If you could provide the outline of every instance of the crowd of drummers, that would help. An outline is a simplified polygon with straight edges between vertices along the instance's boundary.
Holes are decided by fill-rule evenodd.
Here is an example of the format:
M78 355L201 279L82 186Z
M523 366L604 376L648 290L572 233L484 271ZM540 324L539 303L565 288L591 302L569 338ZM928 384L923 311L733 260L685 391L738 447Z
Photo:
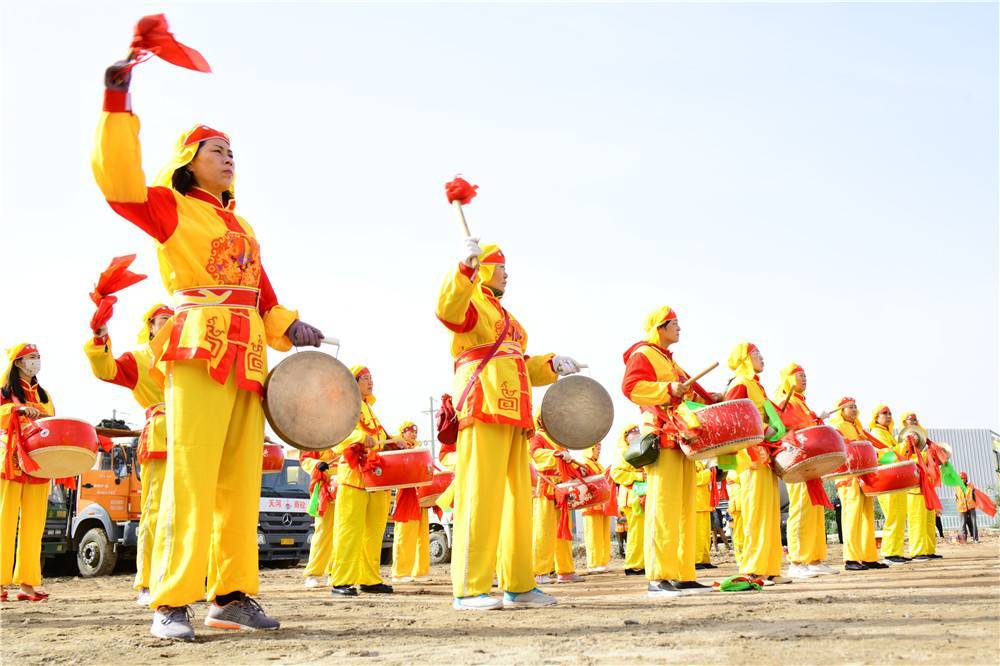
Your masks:
M643 337L625 351L621 391L635 405L636 423L611 437L618 444L610 467L601 466L601 442L576 455L556 442L532 405L532 389L579 372L584 365L568 355L529 352L527 328L501 304L507 285L506 258L499 246L465 238L438 294L435 318L449 333L454 361L453 408L440 419L441 452L435 461L417 443L415 424L404 423L390 434L377 417L373 371L361 364L350 369L362 399L354 432L328 449L301 453L301 467L310 475L316 524L304 584L347 602L362 594L394 594L379 570L382 536L391 511L396 524L391 583L422 581L428 576L428 511L452 512L451 604L457 611L544 607L556 603L548 584L579 581L572 554L573 511L582 509L589 571L607 571L613 522L622 514L627 521L626 575L644 576L649 599L786 583L793 579L839 573L827 563L825 509L831 505L821 479L834 478L842 508L845 569L864 570L935 557L936 488L949 459L947 447L930 440L913 412L902 415L900 430L888 405L877 405L864 420L856 400L844 396L830 413L816 414L806 403L806 371L797 363L785 367L771 395L758 380L765 360L757 345L741 341L728 356L729 378L720 392L708 391L681 368L671 349L681 338L680 315L670 307L658 307L646 319ZM142 510L135 586L139 603L152 611L151 634L164 639L194 640L192 604L208 601L203 624L221 630L275 630L281 625L256 600L259 590L257 528L265 418L262 402L268 370L267 348L319 347L325 335L280 300L261 260L262 244L245 218L235 212L234 155L229 135L202 124L181 133L168 164L149 181L142 169L138 119L129 94L131 63L109 66L91 166L99 189L115 213L152 239L169 304L152 304L138 324L138 341L123 353L113 352L109 326L116 292L137 280L126 259L113 261L92 295L98 311L81 341L95 378L129 389L147 416L140 440ZM4 602L12 584L18 600L43 601L39 552L50 480L68 472L59 462L74 445L95 447L100 442L69 441L78 421L56 417L54 396L39 383L42 343L13 345L2 376L2 552L0 558ZM695 576L708 561L712 509L728 495L739 576L714 585ZM779 476L789 487L787 577L783 569ZM388 482L394 465L431 471L431 480ZM876 496L886 520L880 552L876 546L874 504Z

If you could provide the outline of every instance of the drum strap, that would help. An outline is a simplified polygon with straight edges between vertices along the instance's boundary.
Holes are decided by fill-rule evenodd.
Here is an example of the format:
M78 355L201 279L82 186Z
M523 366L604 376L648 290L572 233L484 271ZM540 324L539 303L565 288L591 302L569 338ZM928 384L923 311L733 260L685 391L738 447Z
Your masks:
M485 367L494 357L506 338L510 325L510 317L506 309L503 309L504 321L502 331L484 359L479 364L475 369L458 400L455 406L456 418L458 413L460 413L467 398L482 371Z

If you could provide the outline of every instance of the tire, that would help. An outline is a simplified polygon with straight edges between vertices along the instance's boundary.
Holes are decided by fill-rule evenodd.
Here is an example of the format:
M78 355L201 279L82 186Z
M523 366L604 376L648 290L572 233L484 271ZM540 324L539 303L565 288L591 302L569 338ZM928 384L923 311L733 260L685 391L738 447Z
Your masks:
M450 562L450 558L451 554L446 535L443 531L434 531L430 533L429 538L430 564L444 564Z
M103 528L99 527L92 527L84 535L77 548L77 566L81 576L86 577L93 577L109 575L114 570L118 557Z
M284 569L293 568L299 565L300 559L279 559L277 560L273 560L268 563L271 567L280 569Z

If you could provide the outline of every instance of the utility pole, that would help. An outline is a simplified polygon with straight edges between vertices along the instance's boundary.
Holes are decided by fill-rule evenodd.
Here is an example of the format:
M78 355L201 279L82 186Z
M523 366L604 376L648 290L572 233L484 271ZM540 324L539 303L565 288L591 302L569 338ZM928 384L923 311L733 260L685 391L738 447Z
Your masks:
M432 395L429 399L429 410L425 410L422 412L428 414L429 422L430 423L429 434L430 447L432 456L436 461L437 457L437 446L435 428L435 400Z

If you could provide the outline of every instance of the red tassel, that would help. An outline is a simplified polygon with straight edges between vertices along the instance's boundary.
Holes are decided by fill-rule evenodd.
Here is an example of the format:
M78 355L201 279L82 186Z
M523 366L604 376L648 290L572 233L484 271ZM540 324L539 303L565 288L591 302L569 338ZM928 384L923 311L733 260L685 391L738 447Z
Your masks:
M330 489L330 485L324 473L317 468L314 468L311 477L309 488L309 493L311 496L316 485L320 484L320 492L318 512L320 516L324 515L328 505L335 499L335 495Z
M570 525L570 511L568 507L568 499L564 497L557 502L559 510L559 520L557 534L557 538L564 540L572 541L573 537Z
M834 507L829 498L824 487L821 479L810 479L806 484L811 503L815 506L822 506L833 511Z
M135 51L152 53L172 64L182 67L206 73L211 72L211 68L203 56L197 51L179 42L169 30L166 19L164 14L143 16L136 25L134 38L130 47Z
M461 205L468 205L476 195L478 187L477 185L472 185L462 178L457 176L456 178L445 184L447 198L450 204L458 200Z
M927 510L940 511L942 506L935 490L929 474L923 463L918 458L917 462L917 466L920 482L920 486L921 492L924 498L925 507Z
M422 512L417 495L416 489L412 488L405 488L397 492L395 508L392 515L395 522L401 522L420 521Z
M986 514L991 517L995 517L997 512L996 504L984 493L976 487L969 484L972 487L975 500L975 506Z
M730 497L728 491L728 482L724 479L720 482L719 495L719 499L729 501Z
M8 426L8 435L4 465L4 473L7 478L14 478L23 472L29 474L39 469L39 465L29 456L21 429L23 425L18 414L12 412Z
M64 477L55 479L55 483L62 486L68 490L77 490L77 477Z
M129 267L137 256L133 254L113 258L106 269L101 273L94 288L90 293L90 298L97 308L90 322L91 330L95 332L109 321L113 313L113 306L117 302L117 298L114 294L145 279L146 275L130 272Z
M359 443L347 448L343 453L344 461L353 469L360 471L367 461L367 453L364 445Z
M719 494L718 485L716 482L716 475L717 469L713 467L710 471L709 489L710 493L710 507L713 509L717 507L720 499Z
M603 515L610 517L617 517L621 511L617 501L618 489L616 485L610 478L610 471L606 471L605 473L611 488L611 495L604 507Z

